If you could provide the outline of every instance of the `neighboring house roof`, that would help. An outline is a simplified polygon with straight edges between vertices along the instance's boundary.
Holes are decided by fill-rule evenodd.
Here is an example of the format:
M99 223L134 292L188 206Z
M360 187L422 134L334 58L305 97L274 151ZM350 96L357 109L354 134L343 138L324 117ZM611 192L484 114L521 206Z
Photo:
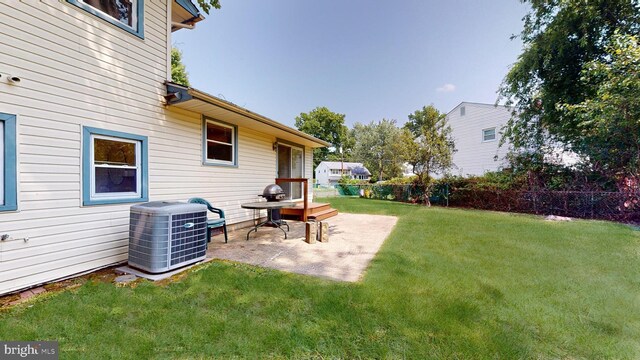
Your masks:
M220 117L224 113L224 118L232 120L236 125L248 127L254 130L274 135L278 138L291 141L301 145L317 148L330 146L332 144L295 129L222 99L216 97L196 89L170 82L166 82L167 92L166 100L168 106L179 108L189 111L195 112L215 119Z
M368 169L367 169L363 166L359 166L361 167L355 167L351 169L352 174L355 175L363 175L370 176L371 174Z
M318 166L325 164L329 169L333 169L337 170L344 169L351 170L352 174L357 175L365 175L370 176L371 174L369 170L362 163L352 162L326 161L322 161Z
M466 105L473 105L486 107L499 108L510 109L510 107L504 105L500 105L484 103L474 102L463 101L454 107L446 114L447 116L453 112L460 107Z

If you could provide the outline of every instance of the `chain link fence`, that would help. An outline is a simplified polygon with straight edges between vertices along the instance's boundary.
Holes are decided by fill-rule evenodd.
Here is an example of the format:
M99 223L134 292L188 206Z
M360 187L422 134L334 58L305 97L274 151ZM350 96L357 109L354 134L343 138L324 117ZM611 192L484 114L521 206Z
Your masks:
M438 184L432 188L428 196L430 203L436 205L499 211L536 214L541 215L555 215L579 218L612 220L617 221L640 222L640 192L629 193L617 192L542 191L491 190L458 188L452 188L447 184ZM403 185L367 184L365 185L337 185L332 196L357 196L367 198L426 204L426 187L412 184Z

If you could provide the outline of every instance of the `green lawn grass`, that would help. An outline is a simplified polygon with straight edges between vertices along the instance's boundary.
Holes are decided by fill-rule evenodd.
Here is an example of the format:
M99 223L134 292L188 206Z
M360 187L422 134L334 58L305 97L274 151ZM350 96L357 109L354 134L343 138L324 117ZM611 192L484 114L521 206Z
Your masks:
M374 200L338 198L328 200L340 211L399 216L399 222L371 264L362 283L341 283L227 262L214 262L201 266L180 281L162 287L145 281L133 288L94 282L0 313L0 340L60 340L61 358L326 358L630 358L640 358L640 233L627 226L598 221L546 222L534 216L417 206Z

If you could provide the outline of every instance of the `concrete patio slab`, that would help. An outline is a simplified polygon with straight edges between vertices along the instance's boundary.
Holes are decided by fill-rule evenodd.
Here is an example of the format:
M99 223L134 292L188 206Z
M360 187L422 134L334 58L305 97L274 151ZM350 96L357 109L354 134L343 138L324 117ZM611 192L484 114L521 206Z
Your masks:
M260 228L257 233L252 232L247 242L245 238L249 228L237 230L229 234L229 242L225 244L222 236L216 236L209 245L207 259L221 259L234 261L296 273L321 277L341 281L355 282L361 279L368 265L392 230L397 222L397 218L390 216L340 213L336 216L325 220L329 225L329 242L309 244L304 241L305 224L297 221L288 221L291 228L286 241L281 230L267 227Z

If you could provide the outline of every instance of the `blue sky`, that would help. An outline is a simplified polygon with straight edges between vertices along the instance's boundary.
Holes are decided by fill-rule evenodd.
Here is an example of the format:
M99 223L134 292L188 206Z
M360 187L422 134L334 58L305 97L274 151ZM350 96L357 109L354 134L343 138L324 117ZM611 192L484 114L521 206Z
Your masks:
M401 0L397 1L333 0L314 1L308 0L222 0L222 9L214 11L193 30L179 30L173 34L172 42L181 49L192 86L293 127L296 115L323 105L346 116L347 125L381 119L396 119L400 125L407 120L407 115L426 105L433 104L442 112L447 112L462 101L494 103L497 98L496 91L510 65L516 61L522 47L520 40L510 40L510 35L520 33L527 7L516 0L462 1Z

